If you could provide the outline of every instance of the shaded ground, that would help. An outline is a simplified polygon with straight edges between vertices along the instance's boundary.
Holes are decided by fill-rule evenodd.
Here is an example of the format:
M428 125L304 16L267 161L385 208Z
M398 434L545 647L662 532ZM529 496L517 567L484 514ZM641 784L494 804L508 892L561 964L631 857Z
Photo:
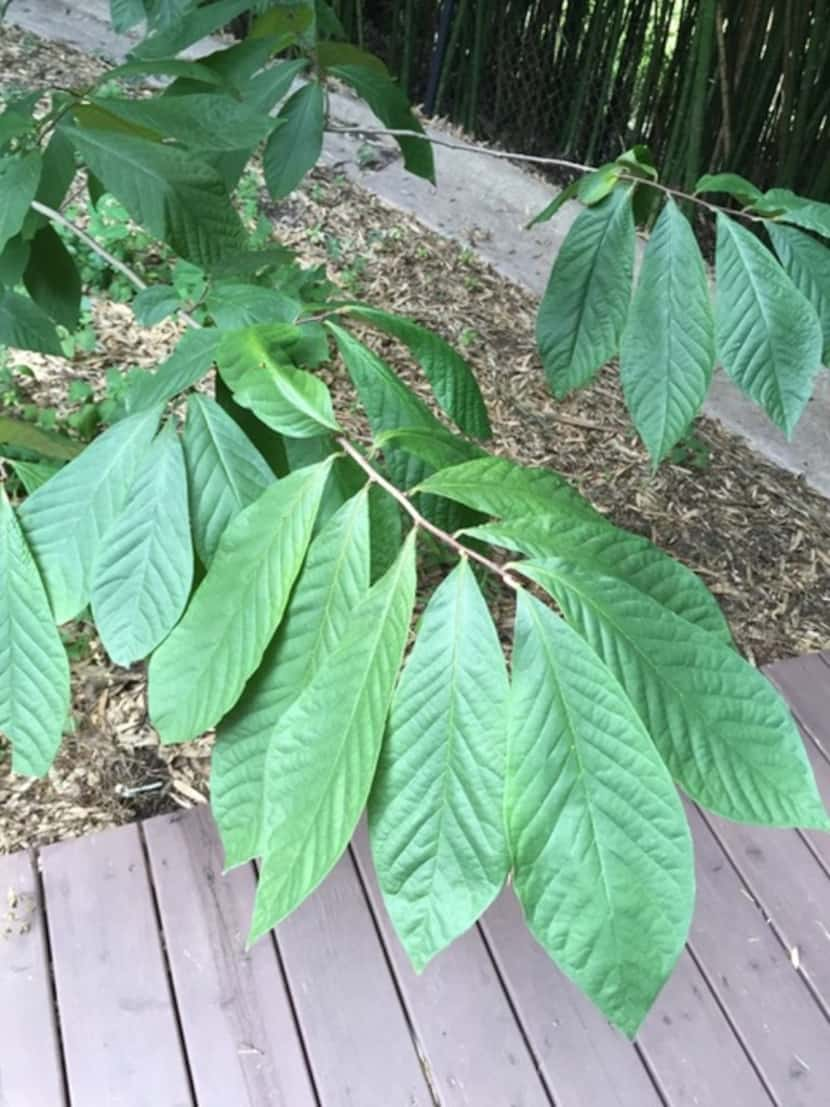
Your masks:
M300 192L277 206L262 196L280 239L299 250L308 262L326 261L334 278L371 303L402 312L444 334L470 358L487 397L495 430L494 450L524 462L558 468L618 524L645 535L697 571L720 600L743 651L758 663L830 646L830 514L828 502L794 477L760 460L740 440L704 418L696 429L700 444L690 457L704 468L667 463L654 475L625 415L614 369L610 366L591 389L563 403L554 401L544 382L533 341L534 304L523 290L499 277L466 249L439 237L328 169L313 172ZM161 750L146 718L142 667L126 672L111 666L82 626L75 646L74 728L46 782L11 778L4 760L0 780L0 851L67 837L174 805L186 806L205 798L210 739L172 750ZM177 331L170 323L146 331L133 325L128 307L104 303L96 309L97 348L89 353L78 352L73 361L24 355L36 376L28 386L32 398L62 403L68 379L85 378L100 392L108 366L156 363L166 353ZM0 29L0 73L22 84L40 81L75 85L98 66L67 48L37 43L6 27ZM329 376L338 401L348 406L351 396L343 376L335 368ZM393 346L380 342L385 355L408 376L412 368ZM506 628L510 607L499 601L496 610Z

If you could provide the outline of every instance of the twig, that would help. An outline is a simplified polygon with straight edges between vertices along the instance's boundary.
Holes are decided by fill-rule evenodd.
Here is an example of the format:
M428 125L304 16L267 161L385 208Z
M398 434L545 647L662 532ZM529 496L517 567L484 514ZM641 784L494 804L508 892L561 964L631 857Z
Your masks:
M514 577L503 567L489 558L465 546L452 535L426 519L414 506L406 494L382 476L345 437L338 437L336 441L346 454L354 460L367 475L370 482L375 484L396 500L413 521L414 525L431 534L461 557L467 557L477 562L499 577L509 587L513 589L521 587Z

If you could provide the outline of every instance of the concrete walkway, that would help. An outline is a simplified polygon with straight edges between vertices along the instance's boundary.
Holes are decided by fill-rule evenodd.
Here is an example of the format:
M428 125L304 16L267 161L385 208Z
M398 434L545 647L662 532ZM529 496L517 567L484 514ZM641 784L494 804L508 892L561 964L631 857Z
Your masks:
M470 152L435 147L438 189L406 173L389 140L377 141L382 153L379 168L360 168L358 152L363 140L353 135L328 135L324 150L325 163L335 164L371 192L413 216L434 231L465 244L506 277L522 285L536 298L542 295L554 256L579 210L577 203L566 204L551 222L527 232L524 228L529 219L549 202L554 189L512 163ZM751 402L719 371L705 405L705 412L744 437L750 446L781 467L804 476L808 484L830 497L830 374L824 371L792 441L788 441L756 405ZM109 26L107 0L79 0L70 5L62 0L13 0L6 19L41 36L114 60L121 60L135 42L128 37L115 35ZM378 126L363 104L347 95L333 93L330 103L335 126ZM445 132L431 127L429 133L465 145Z

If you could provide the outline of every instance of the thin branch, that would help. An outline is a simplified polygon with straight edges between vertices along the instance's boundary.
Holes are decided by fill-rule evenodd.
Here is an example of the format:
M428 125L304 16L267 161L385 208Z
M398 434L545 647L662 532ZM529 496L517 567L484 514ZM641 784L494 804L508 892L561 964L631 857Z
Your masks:
M411 518L415 526L429 533L451 549L460 557L467 557L477 562L500 578L508 587L515 589L519 587L519 583L504 567L474 550L465 546L452 535L426 519L414 506L406 494L382 476L347 438L341 436L335 440L346 454L354 460L367 475L368 479L389 494Z

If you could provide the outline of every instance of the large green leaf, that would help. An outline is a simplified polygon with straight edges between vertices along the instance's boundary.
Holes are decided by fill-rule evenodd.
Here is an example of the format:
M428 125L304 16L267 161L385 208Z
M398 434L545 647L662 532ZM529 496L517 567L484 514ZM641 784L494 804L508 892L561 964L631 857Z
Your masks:
M208 295L206 306L219 328L225 331L240 329L253 324L276 326L293 323L301 313L302 305L298 300L276 289L235 281L222 281L215 284Z
M27 450L45 457L61 461L71 460L79 455L83 449L83 444L76 441L59 432L42 429L29 422L6 415L0 415L0 444Z
M279 62L254 76L244 88L245 101L260 111L269 112L288 94L294 81L308 66L308 58L297 58Z
M814 308L796 287L767 248L749 231L725 215L718 213L716 269L716 325L718 356L726 371L749 396L762 406L772 420L789 436L792 432L811 394L814 380L821 364L822 344L821 326Z
M830 204L799 196L788 189L774 188L764 193L752 206L751 211L798 226L826 237L830 237Z
M201 62L178 58L159 58L143 61L127 62L106 71L105 76L107 81L119 80L147 75L154 76L168 76L193 82L199 85L224 86L226 82L223 76L208 65Z
M60 469L60 463L44 461L40 462L32 462L9 459L9 464L13 470L15 475L20 481L27 494L31 494L48 481Z
M109 97L91 101L100 108L137 128L144 128L193 148L214 151L231 151L246 147L254 148L271 132L275 124L273 119L230 96L219 93L203 92L185 96L157 96L145 99L123 99Z
M149 667L149 711L162 740L167 743L190 740L215 726L237 701L247 681L260 664L264 652L282 618L293 585L303 561L322 492L329 473L330 461L325 461L272 484L225 529L207 573L178 626L154 654Z
M42 309L29 298L10 291L0 291L0 346L9 346L59 356L62 352L62 347L53 323Z
M305 175L318 161L322 148L324 117L324 95L322 87L317 81L312 81L291 95L281 109L277 117L280 124L271 136L266 146L263 157L263 165L267 187L274 198L284 198L299 185Z
M138 137L102 129L73 127L66 131L88 166L105 188L120 200L133 218L151 233L169 244L177 253L207 269L226 254L239 251L245 243L244 230L219 174L188 151Z
M628 313L632 282L635 232L628 190L618 189L600 203L583 211L575 221L556 257L537 317L537 340L547 378L555 395L560 398L589 382L606 361L616 354Z
M235 421L213 400L206 396L195 394L189 398L184 439L193 538L200 559L206 567L212 561L223 533L231 521L245 508L252 504L275 479L268 464Z
M641 722L617 681L575 632L537 600L520 589L518 597L509 718L508 761L505 812L514 867L514 885L533 933L558 964L623 1031L633 1036L684 947L694 902L694 867L691 840L680 800L668 773Z
M518 551L534 558L560 557L576 563L584 569L619 578L681 617L718 637L727 644L732 644L732 636L725 618L712 594L694 573L643 537L625 531L600 518L592 520L570 513L513 516L506 520L465 529L464 533L483 541Z
M168 425L151 446L131 488L126 503L105 537L93 574L91 596L94 619L110 659L125 667L147 656L168 635L184 610L193 580L193 550L188 516L187 479L182 448L172 423Z
M498 635L467 559L463 558L432 596L419 623L418 635L395 693L369 809L372 850L387 909L413 965L418 970L474 923L503 886L509 867L503 812L508 678Z
M672 199L668 198L646 247L641 273L621 344L620 371L626 403L636 427L652 458L658 463L683 435L701 406L709 386L715 359L714 326L705 267L691 226Z
M71 331L76 327L80 316L82 290L80 277L74 261L60 237L49 223L39 229L31 241L29 259L23 278L27 290L35 303L55 321Z
M403 155L404 165L407 170L435 184L435 168L432 147L418 119L413 113L403 90L389 77L374 67L350 64L340 64L329 67L329 73L350 85L365 102L387 129L413 131L425 138L397 136L396 140Z
M437 402L450 418L464 431L474 437L488 438L491 433L486 407L477 382L469 365L449 344L433 332L395 314L360 305L353 305L348 308L349 314L393 336L406 346L423 369L432 386Z
M622 580L601 575L559 558L521 565L521 572L538 582L555 597L567 618L623 685L673 775L691 797L717 813L739 821L776 826L809 826L830 829L800 736L787 707L765 677L719 639L685 621Z
M97 438L79 455L25 501L20 510L20 522L44 579L56 622L62 623L79 615L88 603L93 570L104 537L123 507L134 479L144 461L159 420L160 409L156 408L120 421Z
M41 174L42 160L40 152L32 152L24 155L16 154L0 158L0 253L4 249L8 241L20 231L26 218L31 203L35 198Z
M236 707L219 726L211 763L211 802L225 849L225 867L241 864L257 855L262 835L263 787L266 753L288 708L300 696L349 627L354 607L369 589L369 529L368 498L365 490L343 504L313 541L282 624Z
M288 914L321 882L345 849L365 805L375 771L391 697L406 642L415 594L415 531L411 532L397 561L352 611L347 630L301 695L283 717L266 759L262 848L263 860L249 939L256 940Z
M60 637L54 624L47 596L37 568L4 491L0 487L0 730L12 743L12 771L39 776L45 775L57 752L70 701L69 665Z
M233 20L251 8L251 0L217 0L217 2L200 5L183 17L177 20L166 30L161 30L147 38L135 48L131 55L137 60L165 58L170 57L228 25Z
M729 173L719 173L717 174L707 174L701 177L697 182L694 189L695 193L706 192L712 192L725 193L732 196L745 206L761 199L762 193L756 186L740 175Z
M131 378L125 402L129 413L135 413L166 402L195 384L210 371L219 342L218 332L212 328L197 329L185 332L173 352L158 368L155 373L142 375Z
M486 456L483 450L475 444L439 427L401 427L385 431L374 437L377 448L386 449L390 446L415 456L436 470L453 466L467 461Z
M819 317L823 335L823 357L826 363L830 358L830 250L810 236L793 228L769 222L766 229L784 268L798 290L812 305Z

